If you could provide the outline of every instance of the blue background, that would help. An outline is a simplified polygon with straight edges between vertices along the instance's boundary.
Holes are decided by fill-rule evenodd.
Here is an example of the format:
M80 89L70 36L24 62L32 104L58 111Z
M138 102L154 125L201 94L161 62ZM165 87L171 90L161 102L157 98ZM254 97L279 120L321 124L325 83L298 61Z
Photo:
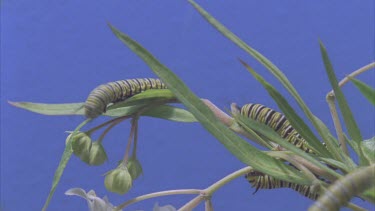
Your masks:
M115 37L107 26L107 22L132 36L179 76L200 97L209 99L222 109L228 109L231 102L236 102L240 105L250 102L262 103L277 109L274 102L238 61L237 57L242 58L278 87L282 93L286 93L280 84L258 63L212 28L186 1L72 1L50 1L2 0L1 5L1 207L5 210L40 210L46 198L65 143L66 131L74 129L84 118L79 116L43 116L10 106L6 100L52 103L83 102L93 88L102 83L123 79L154 76L147 66ZM374 60L374 1L369 0L327 1L270 1L197 1L206 9L240 37L275 63L289 78L316 115L333 128L325 97L330 88L321 60L318 39L324 41L339 79ZM122 158L129 129L129 123L122 124L111 131L103 142L109 156L109 162L99 167L89 167L75 157L71 159L53 198L49 210L87 210L86 202L80 198L63 195L66 190L73 187L81 187L87 190L94 189L99 196L108 195L112 203L117 204L136 196L160 190L186 188L204 188L230 173L245 166L197 123L184 124L143 117L140 122L139 147L138 154L143 166L145 175L134 183L134 187L128 194L121 196L107 192L104 187L102 174L115 167L117 161ZM245 179L240 178L223 187L213 196L214 210L247 210L251 208L262 210L304 210L313 202L290 189L262 190L255 195ZM352 85L348 84L343 89L365 138L374 136L374 110ZM153 199L130 206L129 210L151 210L154 203L169 204L180 207L193 196L173 196ZM358 78L374 86L374 72L368 72ZM361 205L370 208L369 204L356 200Z

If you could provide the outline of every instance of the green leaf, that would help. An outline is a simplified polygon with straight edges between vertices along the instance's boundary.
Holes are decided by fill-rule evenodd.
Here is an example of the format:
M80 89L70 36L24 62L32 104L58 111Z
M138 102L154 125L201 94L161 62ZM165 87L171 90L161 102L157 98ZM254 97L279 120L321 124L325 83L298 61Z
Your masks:
M84 103L55 104L32 103L30 102L8 102L17 107L37 113L47 115L84 115L83 107ZM147 116L180 122L195 122L197 121L191 113L184 109L172 106L163 105L148 109L142 116ZM136 98L123 103L121 105L111 106L108 109L103 115L107 116L116 117L130 115L138 111L149 103L163 99L165 100L167 98L154 98L150 97L142 98L137 95L135 95ZM152 92L145 91L149 93L146 94L152 94ZM144 95L142 93L138 95Z
M73 152L72 147L72 139L75 134L77 134L80 129L90 121L92 120L88 119L83 122L74 130L66 144L64 151L57 169L56 169L50 191L46 201L42 209L44 211L46 211L51 200L53 196L57 186L60 180L64 170Z
M347 77L351 80L350 81L354 83L354 84L359 90L367 99L371 104L375 106L375 89L374 89L363 82L357 79L351 77Z
M322 128L320 128L318 123L315 120L312 113L304 102L300 96L297 91L289 81L287 77L269 60L257 51L249 46L237 36L229 30L206 11L196 3L192 0L188 0L202 16L214 27L221 33L230 40L238 46L244 50L268 69L282 84L296 100L301 108L313 125L317 130L320 136L321 136L325 142L328 138L327 134L324 133Z
M361 142L360 146L362 149L364 156L368 161L371 164L375 163L375 137L370 138L372 139L365 140L362 142Z
M37 113L45 115L84 115L84 103L75 103L53 104L38 103L26 102L15 102L7 101L12 105L16 107L31 111ZM171 102L175 102L176 99L170 90L165 89L161 90L148 90L141 93L133 96L126 100L112 105L107 108L107 111L118 108L123 107L141 104L148 104L152 103L156 101ZM114 116L113 112L108 112L102 115Z
M323 132L327 134L329 138L326 140L325 141L326 145L328 150L332 156L330 157L332 157L339 161L343 161L342 155L344 155L345 154L338 144L338 140L335 139L331 134L328 128L327 127L318 117L314 116L315 120L319 125L319 126L323 131Z
M175 102L176 98L170 90L166 89L151 89L135 95L130 98L112 105L108 106L107 110L115 109L116 108L130 106L140 104L150 104L155 102L156 101L171 102Z
M258 82L259 81L268 92L269 94L275 101L293 127L301 136L305 138L305 139L309 145L317 155L320 155L326 157L332 157L332 156L313 133L310 129L304 122L296 113L293 108L292 108L284 97L270 84L264 80L264 78L254 71L251 67L241 60L241 62L249 71L255 78Z
M197 122L197 119L188 111L184 109L172 106L165 105L161 105L161 106L156 107L146 111L141 115L147 116L164 119L173 121L182 122Z
M320 160L327 164L336 168L338 168L344 171L345 172L349 172L352 170L346 166L348 165L343 164L343 163L338 161L334 159L328 158L320 158Z
M338 82L336 77L325 47L321 41L320 43L320 48L327 75L332 86L339 106L342 115L348 132L351 138L358 144L363 140L359 129L356 123L352 113L348 105L344 95L338 85ZM362 159L363 155L360 148L360 163L363 165L369 164L366 162L367 161Z
M8 101L8 103L16 107L24 109L33 112L45 115L83 115L83 107L84 103L77 103L57 104L46 104L42 103L22 102L14 102Z
M344 139L346 143L347 142L353 149L356 153L356 154L360 154L360 150L357 143L347 137L345 133L344 135Z
M252 146L235 134L228 128L218 121L210 109L195 95L189 89L175 74L157 60L144 48L128 36L122 33L110 25L113 32L119 39L141 58L142 58L154 72L167 86L171 90L181 103L183 103L201 124L213 135L234 155L241 161L251 166L257 170L261 170L267 174L274 175L276 178L301 184L309 184L310 181L304 177L301 172L286 165L282 162L269 156Z

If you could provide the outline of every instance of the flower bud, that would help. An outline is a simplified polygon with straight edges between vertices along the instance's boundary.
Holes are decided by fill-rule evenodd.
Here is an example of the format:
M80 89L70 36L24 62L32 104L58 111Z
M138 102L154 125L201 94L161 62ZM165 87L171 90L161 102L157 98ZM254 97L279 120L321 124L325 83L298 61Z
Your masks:
M128 162L127 165L127 167L131 176L133 180L137 179L143 172L143 171L142 167L140 163L135 157L131 157Z
M85 133L79 132L79 133L75 135L72 139L72 149L74 154L80 158L89 152L91 145L91 138Z
M124 194L129 191L132 185L132 178L126 166L122 163L115 169L108 172L106 176L104 181L106 189L109 191L120 194Z
M100 165L104 163L107 159L107 155L104 148L101 143L100 144L97 140L96 142L93 142L89 151L88 154L87 154L80 158L85 162L90 165Z

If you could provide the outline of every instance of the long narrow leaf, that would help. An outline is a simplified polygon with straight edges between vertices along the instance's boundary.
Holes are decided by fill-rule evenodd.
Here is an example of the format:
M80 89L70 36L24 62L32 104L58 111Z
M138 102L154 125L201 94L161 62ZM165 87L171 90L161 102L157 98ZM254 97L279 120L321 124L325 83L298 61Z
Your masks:
M72 147L72 139L74 135L75 134L85 125L91 120L87 119L78 126L74 131L67 142L59 164L58 167L55 172L51 188L49 194L45 203L42 209L42 211L46 211L53 196L57 186L61 178L65 168L67 164L70 159L73 152Z
M172 121L183 122L197 122L197 119L188 111L184 109L172 106L164 105L162 105L148 110L141 115L147 116L164 119Z
M366 98L371 104L375 106L375 89L374 89L368 85L361 81L357 79L350 77L349 78L350 80Z
M333 67L328 56L328 54L325 47L321 41L320 43L320 48L327 75L328 75L329 80L334 91L335 95L336 98L348 132L350 137L358 144L362 141L363 141L360 131L356 123L352 113L348 105L344 95L338 85L338 82L334 72ZM363 155L362 151L359 147L360 151L360 163L364 165L368 164L364 158Z
M53 104L36 103L27 102L8 102L17 107L33 112L45 115L84 115L83 106L84 103ZM180 122L195 122L197 121L191 113L186 110L172 106L161 105L153 108L151 108L142 114L142 116L147 116ZM116 117L130 115L136 112L141 108L145 106L148 101L144 99L139 99L131 101L127 104L122 104L122 108L119 104L115 107L110 107L103 115L107 116Z
M270 84L264 80L262 76L255 72L251 67L241 60L241 62L249 71L255 78L258 82L259 81L268 92L270 96L274 99L278 106L282 111L293 127L293 128L297 130L300 135L305 138L308 143L318 155L325 157L332 157L332 156L316 137L310 129L304 122L296 113L293 108L292 108L284 97Z
M252 56L269 70L282 84L290 93L295 99L298 103L301 108L318 132L325 142L328 138L327 134L325 134L313 117L313 115L298 93L297 91L289 81L285 75L269 60L257 51L249 46L237 36L229 30L206 11L196 3L192 0L188 0L204 18L214 27L221 33L230 40L238 46L244 50Z
M331 153L332 157L339 161L342 161L342 155L346 154L341 150L343 149L339 147L338 142L334 137L330 135L329 129L327 127L318 117L314 116L315 119L323 130L324 131L328 134L330 138L325 141L326 145L329 152Z
M74 103L54 104L39 103L27 102L16 102L8 101L8 103L16 107L24 109L33 112L45 115L83 115L83 107L84 103Z
M249 165L258 170L262 169L266 173L272 175L278 175L275 177L288 181L293 181L302 184L310 183L302 174L294 169L287 166L282 162L267 155L249 144L234 133L220 122L219 123L211 110L196 96L189 89L175 74L157 60L144 48L128 36L122 33L110 25L113 32L118 38L141 58L145 61L148 65L169 88L174 94L188 109L203 126L213 135L234 155L241 161Z

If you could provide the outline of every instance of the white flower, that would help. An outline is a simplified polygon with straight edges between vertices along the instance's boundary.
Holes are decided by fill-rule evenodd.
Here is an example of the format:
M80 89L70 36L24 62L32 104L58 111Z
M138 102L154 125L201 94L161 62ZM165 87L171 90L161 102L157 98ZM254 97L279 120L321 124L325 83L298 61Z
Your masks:
M87 194L84 189L78 188L71 188L64 193L67 195L74 195L79 196L87 200L89 208L90 211L110 211L114 210L115 207L109 202L107 197L105 196L102 198L97 197L94 190L90 190ZM161 210L159 211L163 211L165 210Z

